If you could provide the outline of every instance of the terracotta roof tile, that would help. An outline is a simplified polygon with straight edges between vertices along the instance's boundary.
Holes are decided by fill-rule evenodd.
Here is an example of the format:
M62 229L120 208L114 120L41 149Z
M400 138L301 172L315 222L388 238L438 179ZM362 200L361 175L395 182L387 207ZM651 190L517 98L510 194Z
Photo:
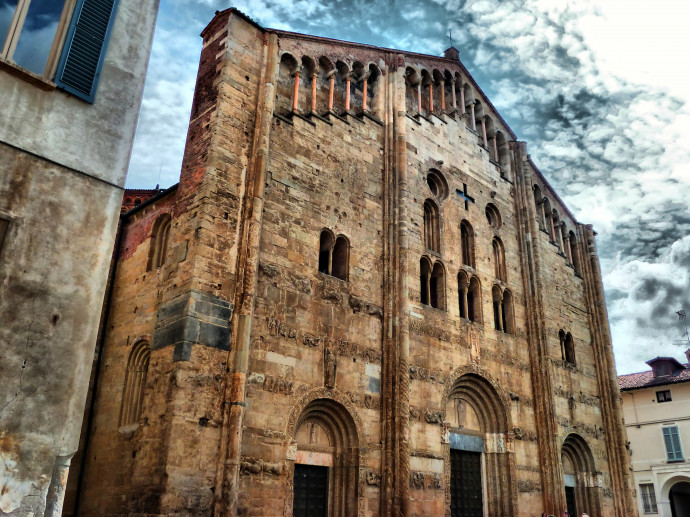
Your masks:
M643 388L656 386L660 386L685 382L690 382L690 363L682 365L686 368L672 376L670 375L653 378L653 373L651 370L643 372L622 375L618 377L620 389L623 391Z

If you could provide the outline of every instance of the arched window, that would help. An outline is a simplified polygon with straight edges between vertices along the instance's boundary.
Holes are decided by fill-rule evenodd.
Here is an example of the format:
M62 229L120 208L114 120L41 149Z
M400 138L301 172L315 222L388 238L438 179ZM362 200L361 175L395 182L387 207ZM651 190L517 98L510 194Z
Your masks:
M572 364L576 364L575 351L574 343L571 333L566 333L564 341L564 350L565 358L564 356L565 361Z
M502 242L499 237L494 237L492 242L493 254L495 273L496 278L504 282L507 282L507 277L505 259L505 255L504 248Z
M539 186L535 184L533 188L534 199L536 211L536 217L539 228L543 230L545 228L544 225L543 200Z
M348 280L349 258L349 241L342 235L337 237L333 249L331 270L333 276L342 280Z
M438 208L432 200L428 199L424 201L424 248L440 253L439 224Z
M319 256L319 260L318 269L320 273L326 274L347 281L349 268L349 243L346 237L341 235L336 238L330 230L325 229L320 233Z
M582 275L580 258L576 236L574 232L570 231L568 236L568 240L570 248L569 250L571 255L571 262L577 275Z
M432 267L430 261L425 257L420 258L420 303L439 309L445 309L445 274L443 264L438 261Z
M485 213L488 223L490 227L497 230L501 228L502 225L502 221L500 213L497 208L493 203L488 203L485 209Z
M467 266L474 267L474 233L472 227L468 221L464 220L460 224L461 234L461 241L462 263Z
M459 311L460 317L465 319L469 319L468 312L468 299L467 301L469 287L469 283L467 274L463 271L458 272L458 284L459 306Z
M445 200L448 196L449 189L447 182L444 177L442 173L432 168L427 175L427 184L432 194L440 201Z
M508 334L514 334L515 330L513 308L513 299L512 294L509 290L501 291L500 286L494 286L492 290L493 305L494 311L494 326L496 330L504 332Z
M150 355L150 347L148 342L140 341L134 345L129 357L125 378L125 382L120 417L120 426L126 426L138 423L141 413L144 394L144 390Z
M165 263L168 247L169 233L171 225L171 218L169 214L164 214L157 219L153 226L151 240L150 239L149 257L147 267L148 271L160 267Z
M468 319L471 321L481 323L483 318L482 317L481 287L477 278L473 276L470 280L467 298L468 314Z

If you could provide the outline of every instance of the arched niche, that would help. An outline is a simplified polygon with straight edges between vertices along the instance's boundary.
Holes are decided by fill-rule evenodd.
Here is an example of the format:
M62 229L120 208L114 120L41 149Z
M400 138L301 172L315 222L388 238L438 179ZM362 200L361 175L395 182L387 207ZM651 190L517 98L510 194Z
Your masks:
M300 413L292 430L292 446L295 456L288 461L289 491L287 495L285 517L296 515L305 515L303 505L320 506L323 510L320 514L329 517L349 517L358 515L359 481L359 440L356 423L352 415L341 403L329 398L318 398L309 402Z
M509 417L502 399L492 384L485 378L475 373L465 373L457 378L446 393L445 406L446 425L450 427L447 440L448 444L446 451L446 481L449 487L447 505L461 511L484 512L479 514L501 517L513 516L517 512L512 503L516 498L516 490L511 474L511 455L509 451L507 432L509 428ZM471 505L477 503L463 501L462 488L466 483L470 483L482 493L481 509Z
M586 513L591 517L601 517L601 508L598 483L598 474L591 450L584 438L577 434L571 433L565 439L561 448L561 459L564 478L563 483L568 510L574 515Z

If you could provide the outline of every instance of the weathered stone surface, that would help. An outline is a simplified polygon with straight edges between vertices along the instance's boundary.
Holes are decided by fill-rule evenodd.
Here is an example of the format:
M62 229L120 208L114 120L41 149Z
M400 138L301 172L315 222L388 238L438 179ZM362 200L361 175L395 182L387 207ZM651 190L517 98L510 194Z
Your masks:
M213 490L216 512L232 515L292 515L296 464L329 468L331 516L450 515L452 450L483 454L484 506L490 516L558 514L565 506L562 454L579 451L578 479L594 481L577 487L580 507L596 517L632 515L626 457L615 453L623 434L619 411L608 388L613 370L596 254L584 254L593 245L591 229L576 223L458 61L263 30L232 9L218 14L203 34L204 45L179 189L126 219L92 433L89 439L82 502L89 515L107 514L111 501L128 500L127 513L203 515L209 511L208 491ZM130 436L115 429L131 345L152 334L153 341L140 422ZM573 231L577 264L539 228L533 185L548 197L566 228ZM169 246L190 242L185 260L173 255L158 271L145 271L155 219L166 212L173 215ZM434 201L436 220L425 219L425 200ZM335 63L333 106L329 109L330 72ZM418 114L416 78L422 83L422 113ZM483 139L482 121L500 145ZM362 115L365 75L369 116ZM566 332L572 345L567 358L562 349ZM434 110L431 114L428 81L433 80ZM319 66L313 99L311 67ZM425 238L435 221L436 242ZM214 327L202 333L199 321ZM474 129L469 109L477 109ZM229 338L229 348L214 345Z

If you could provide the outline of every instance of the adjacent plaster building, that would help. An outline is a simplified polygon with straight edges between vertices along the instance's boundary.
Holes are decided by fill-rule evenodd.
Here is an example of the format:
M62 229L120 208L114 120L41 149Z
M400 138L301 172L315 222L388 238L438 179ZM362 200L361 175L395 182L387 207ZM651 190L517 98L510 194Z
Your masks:
M60 515L71 458L77 449L104 294L131 147L141 99L157 10L158 0L25 0L0 2L0 460L0 515Z
M648 371L619 376L619 382L622 393L625 424L630 442L631 457L637 494L637 502L640 515L658 515L662 517L683 517L690 514L690 465L686 459L687 449L690 444L690 365L690 348L686 353L687 363L681 363L674 358L658 357L647 362L652 369Z
M442 58L262 28L234 9L218 12L205 31L180 183L122 214L122 237L117 249L92 412L87 429L83 476L72 480L81 515L401 516L526 516L588 512L592 517L637 515L593 229L576 221L450 47Z

